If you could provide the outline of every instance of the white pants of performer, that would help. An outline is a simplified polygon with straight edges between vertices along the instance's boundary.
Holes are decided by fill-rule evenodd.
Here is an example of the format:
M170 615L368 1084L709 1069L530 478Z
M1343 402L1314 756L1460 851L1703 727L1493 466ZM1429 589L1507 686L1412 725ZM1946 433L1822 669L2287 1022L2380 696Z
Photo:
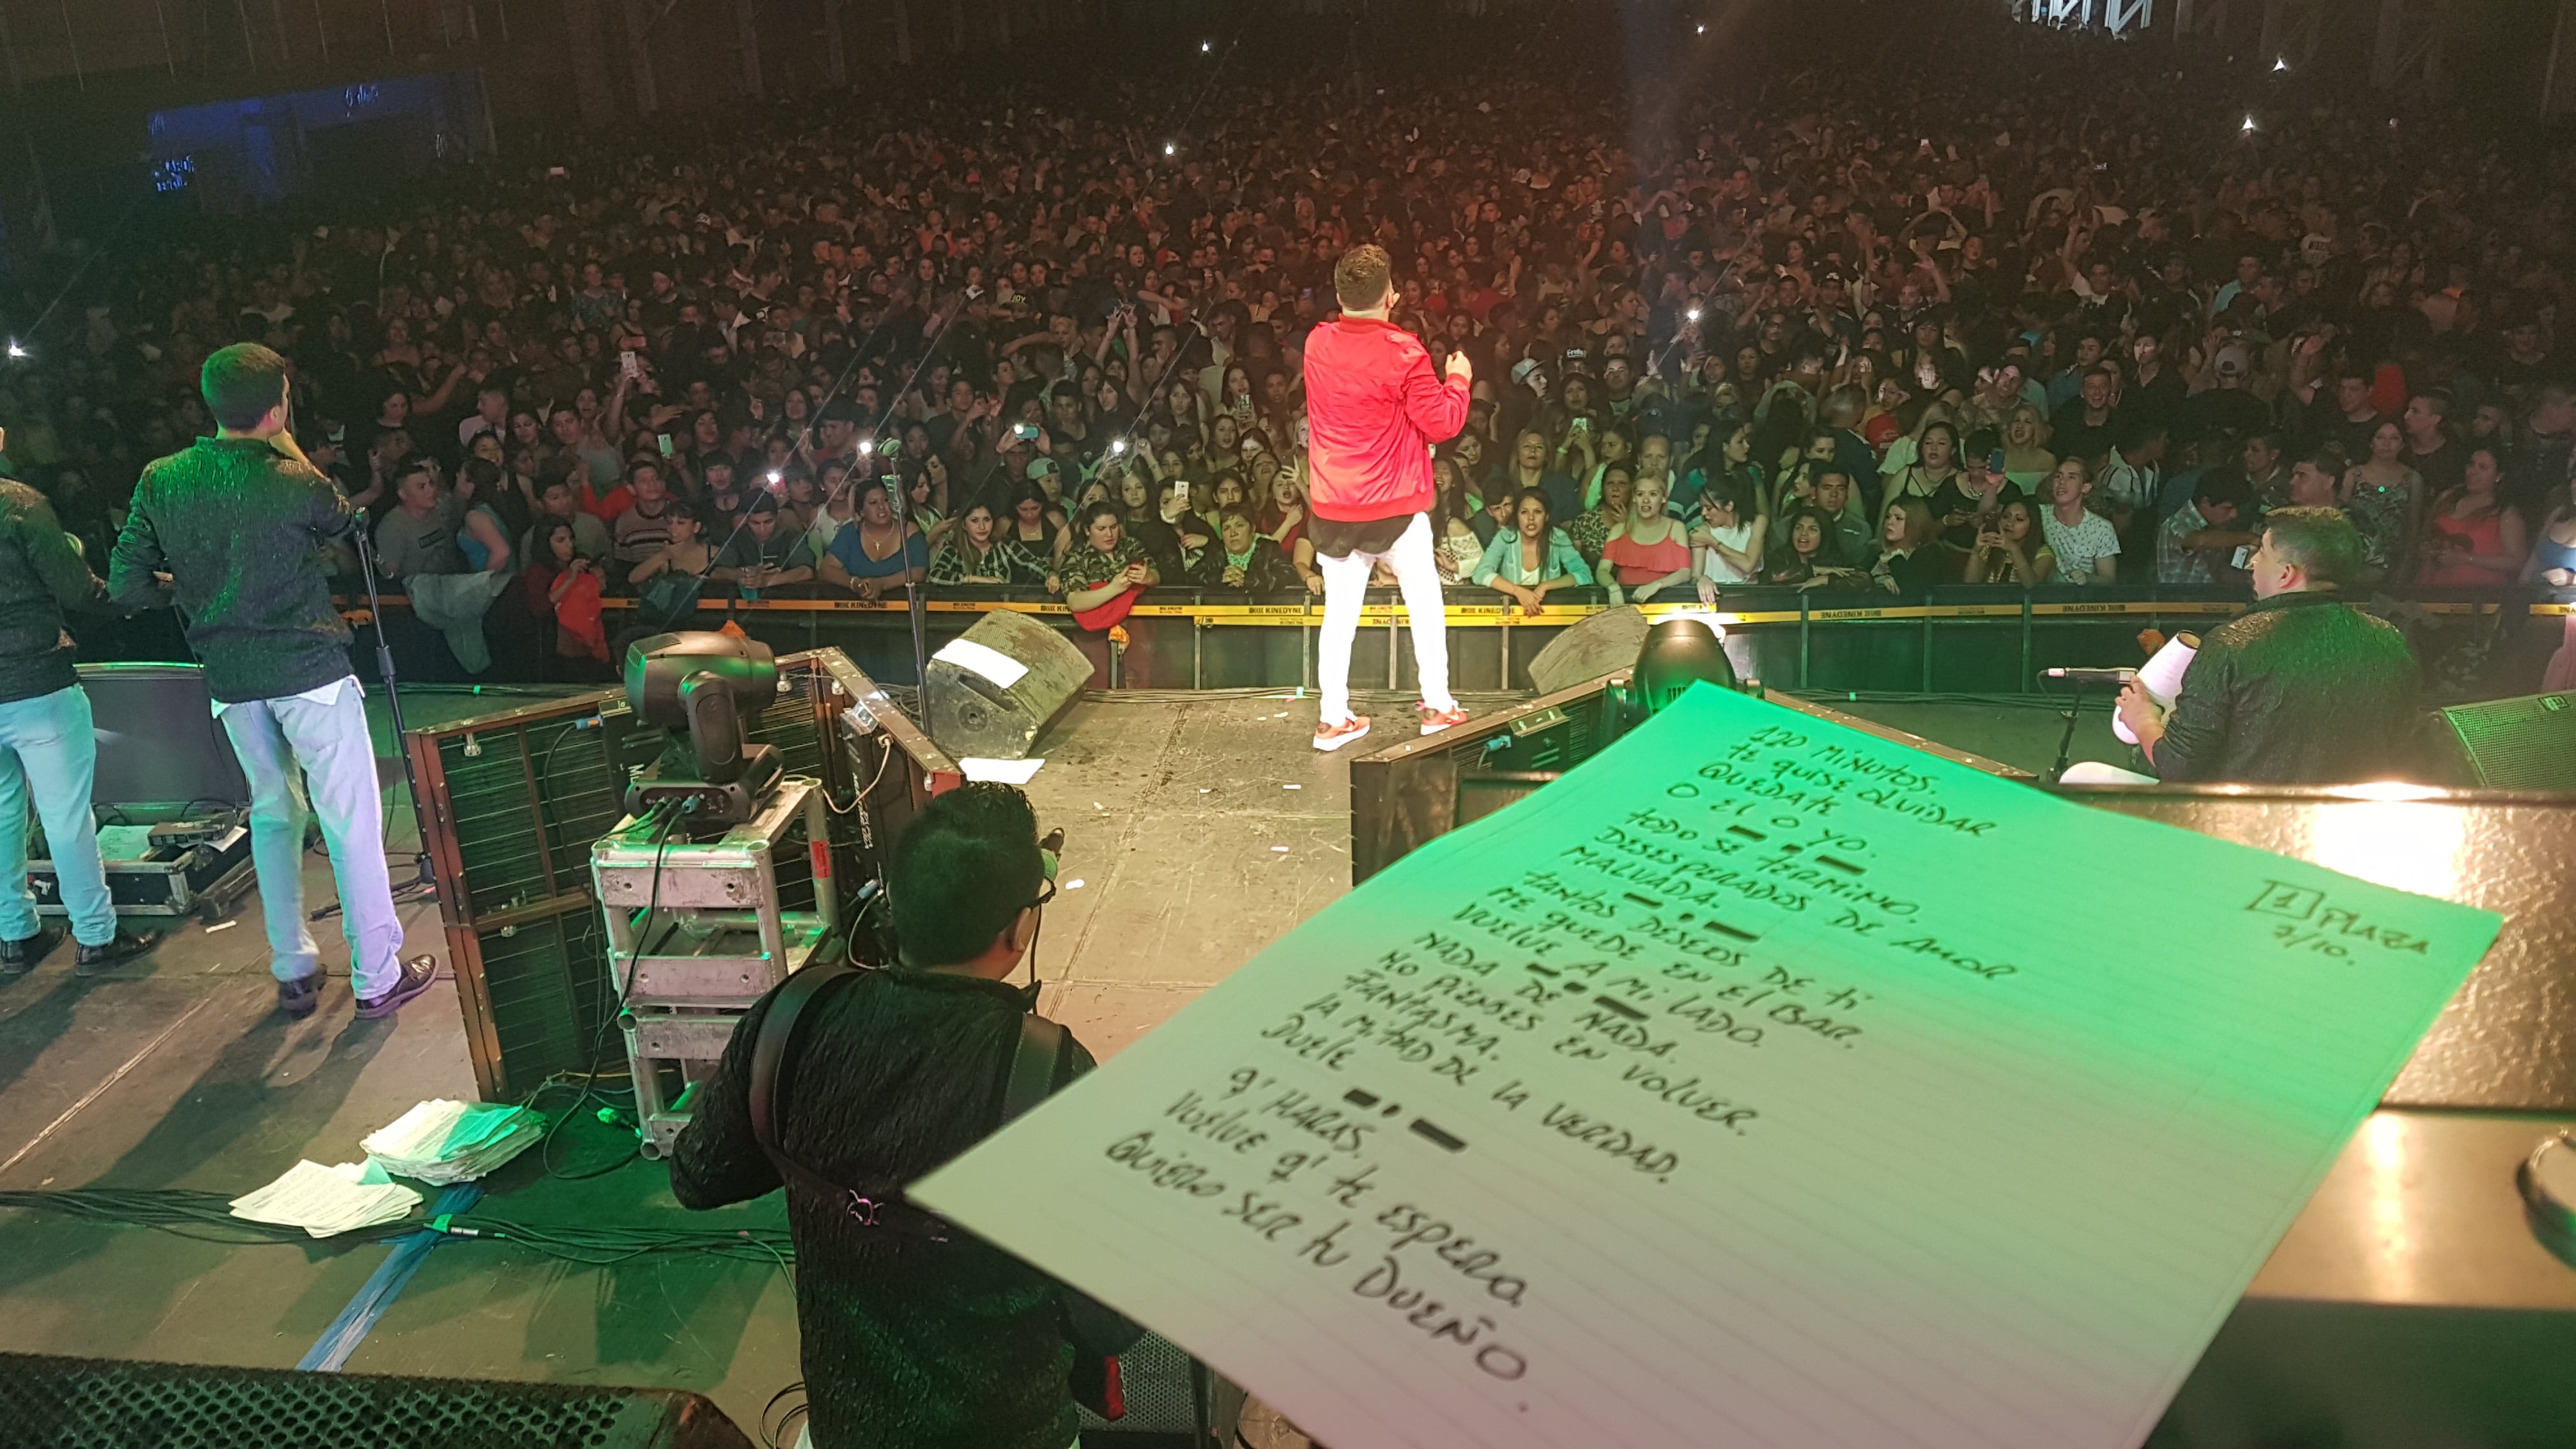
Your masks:
M1318 647L1318 680L1321 692L1321 721L1330 726L1350 720L1348 676L1350 657L1372 569L1382 559L1396 576L1409 619L1423 702L1441 713L1457 708L1449 689L1444 602L1427 515L1418 514L1383 555L1355 551L1338 558L1318 553L1316 563L1325 581L1325 611Z
M2098 762L2077 762L2070 765L2062 777L2063 784L2098 785L2158 784L2162 783L2157 777Z
M392 903L382 835L381 794L361 686L353 676L302 695L223 705L220 718L250 787L252 854L270 942L272 972L279 981L301 980L319 970L318 945L308 930L303 891L304 832L308 814L320 821L342 908L342 928L351 952L353 993L362 999L384 995L399 983L404 929Z

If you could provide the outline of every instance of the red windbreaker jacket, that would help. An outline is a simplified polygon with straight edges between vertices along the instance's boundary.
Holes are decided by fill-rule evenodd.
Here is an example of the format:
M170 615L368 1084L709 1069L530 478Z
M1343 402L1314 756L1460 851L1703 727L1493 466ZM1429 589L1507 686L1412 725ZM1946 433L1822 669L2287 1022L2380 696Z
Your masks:
M1385 321L1344 317L1317 326L1308 338L1303 361L1308 416L1309 504L1318 517L1344 522L1363 522L1429 511L1434 494L1430 447L1458 435L1467 417L1471 397L1466 383L1442 378L1419 338Z

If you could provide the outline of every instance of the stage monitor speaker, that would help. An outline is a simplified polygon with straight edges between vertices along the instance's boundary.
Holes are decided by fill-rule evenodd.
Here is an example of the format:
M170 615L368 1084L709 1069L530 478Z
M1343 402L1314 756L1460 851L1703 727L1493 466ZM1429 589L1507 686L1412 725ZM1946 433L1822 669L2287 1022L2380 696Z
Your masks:
M1561 632L1532 659L1528 670L1538 694L1552 694L1634 665L1650 628L1643 613L1635 606L1626 606L1593 616Z
M196 803L247 804L250 790L220 722L214 716L200 665L157 663L80 664L77 673L92 710L98 749L92 803L105 806L186 808Z
M750 1449L750 1439L702 1395L672 1390L443 1379L0 1354L0 1440L16 1445L87 1449L91 1446L187 1445L202 1449L281 1449L285 1446L367 1445L374 1449L487 1449L503 1445L579 1445L602 1449Z
M1230 1442L1224 1435L1209 1432L1214 1424L1232 1425L1232 1418L1219 1419L1209 1397L1222 1383L1175 1345L1150 1332L1120 1356L1125 1412L1118 1421L1103 1421L1086 1409L1079 1410L1079 1441L1084 1449L1205 1449Z
M943 646L929 659L923 697L923 717L931 738L951 758L1025 758L1040 735L1076 701L1092 679L1092 663L1064 635L1026 615L997 608L984 614L965 634Z
M2551 693L2452 707L2439 712L2446 737L2457 743L2469 783L2490 789L2557 792L2576 791L2576 693Z

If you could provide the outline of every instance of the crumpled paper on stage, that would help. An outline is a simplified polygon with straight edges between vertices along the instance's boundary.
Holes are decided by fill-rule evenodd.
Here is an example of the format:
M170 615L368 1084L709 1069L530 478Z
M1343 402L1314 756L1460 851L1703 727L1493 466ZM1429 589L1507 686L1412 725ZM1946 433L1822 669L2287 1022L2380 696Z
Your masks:
M327 1167L302 1159L277 1180L230 1202L231 1215L247 1220L302 1228L317 1239L405 1219L421 1203L420 1193L392 1181L376 1161Z

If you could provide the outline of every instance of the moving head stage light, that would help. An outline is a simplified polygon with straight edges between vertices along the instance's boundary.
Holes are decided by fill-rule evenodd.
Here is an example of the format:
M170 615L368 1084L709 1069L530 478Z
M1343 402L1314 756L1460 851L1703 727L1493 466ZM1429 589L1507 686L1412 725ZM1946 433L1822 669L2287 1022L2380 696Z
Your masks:
M1631 699L1639 718L1654 714L1685 693L1694 682L1705 681L1728 690L1740 688L1738 678L1723 646L1723 627L1701 618L1686 616L1663 620L1650 628L1638 654L1632 674Z
M745 743L745 716L755 716L778 695L778 673L770 647L735 635L708 630L650 636L629 646L624 668L625 691L632 715L643 725L687 732L685 745L678 739L628 787L624 803L628 813L640 815L665 799L693 800L695 819L706 824L734 824L751 818L783 772L774 746Z

